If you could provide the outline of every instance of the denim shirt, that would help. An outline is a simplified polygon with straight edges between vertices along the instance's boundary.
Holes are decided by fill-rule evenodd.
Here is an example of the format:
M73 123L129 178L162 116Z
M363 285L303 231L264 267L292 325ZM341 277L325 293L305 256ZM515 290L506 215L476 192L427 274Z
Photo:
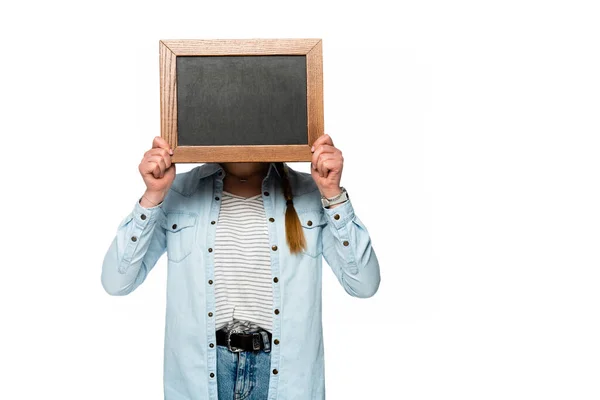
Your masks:
M169 400L196 400L217 399L214 269L213 250L224 180L226 173L219 163L205 163L187 172L177 174L167 195L159 206L144 209L137 200L132 211L122 220L103 260L101 282L106 292L111 295L127 295L141 285L162 255L167 254L167 296L164 347L164 399ZM368 231L354 211L351 199L329 210L321 205L321 193L310 174L288 168L294 206L298 214L307 243L307 249L297 254L290 254L285 237L285 217L286 202L282 192L281 179L274 163L270 163L267 175L262 182L262 195L270 240L273 304L273 318L270 378L268 400L306 400L325 399L324 352L322 325L322 258L330 266L342 287L351 296L365 298L375 295L380 283L380 268Z

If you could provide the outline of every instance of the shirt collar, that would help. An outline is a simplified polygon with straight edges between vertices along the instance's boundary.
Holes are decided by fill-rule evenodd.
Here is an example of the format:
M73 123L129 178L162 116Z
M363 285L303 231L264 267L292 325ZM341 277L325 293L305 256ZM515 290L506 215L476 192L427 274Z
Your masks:
M172 183L171 189L185 196L189 196L197 190L202 179L215 176L218 172L222 171L222 175L224 178L226 173L220 163L206 163L186 173L176 175L175 181ZM275 162L271 162L267 174L267 180L269 180L273 177L280 179L282 178L276 167Z

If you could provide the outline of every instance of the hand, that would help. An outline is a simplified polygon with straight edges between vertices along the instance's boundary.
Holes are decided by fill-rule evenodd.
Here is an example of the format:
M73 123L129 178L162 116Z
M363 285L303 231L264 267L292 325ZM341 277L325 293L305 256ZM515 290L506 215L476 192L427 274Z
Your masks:
M174 180L176 173L176 165L171 163L171 159L172 151L168 143L162 138L158 136L153 139L152 148L146 152L138 168L147 188L146 193L152 196L151 201L158 203L162 200L168 191Z
M311 174L322 195L329 198L333 197L341 193L340 183L343 166L343 158L341 150L334 147L331 137L328 134L324 134L315 140L313 144L314 150L312 157L311 168Z

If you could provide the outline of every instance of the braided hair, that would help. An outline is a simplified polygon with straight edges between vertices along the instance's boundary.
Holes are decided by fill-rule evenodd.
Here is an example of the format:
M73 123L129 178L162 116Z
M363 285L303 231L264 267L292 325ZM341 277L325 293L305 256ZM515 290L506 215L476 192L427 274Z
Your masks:
M286 200L285 222L286 232L286 240L291 253L294 254L298 253L304 249L306 249L306 242L303 229L293 203L293 195L288 173L288 166L282 162L276 162L275 165L282 179L282 187L284 196Z

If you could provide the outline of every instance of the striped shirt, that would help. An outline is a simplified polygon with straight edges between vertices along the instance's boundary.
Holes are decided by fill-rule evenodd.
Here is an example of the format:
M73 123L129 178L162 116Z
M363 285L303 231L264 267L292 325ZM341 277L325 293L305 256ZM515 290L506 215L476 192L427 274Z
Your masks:
M221 206L216 229L214 256L215 264L216 329L243 325L246 331L257 331L261 327L272 333L272 314L273 298L268 228L261 194L246 198L223 190Z

